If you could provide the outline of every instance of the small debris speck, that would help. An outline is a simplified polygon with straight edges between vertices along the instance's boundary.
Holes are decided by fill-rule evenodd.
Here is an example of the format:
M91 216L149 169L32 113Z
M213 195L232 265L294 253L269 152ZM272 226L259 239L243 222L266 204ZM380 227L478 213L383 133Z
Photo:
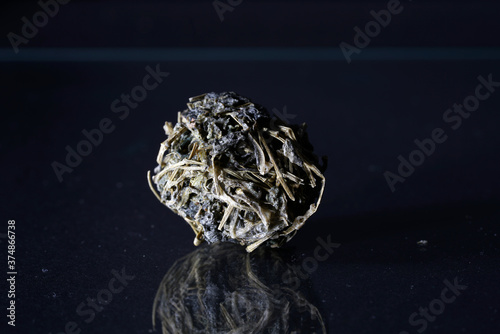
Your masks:
M426 246L428 245L428 241L426 240L421 240L416 243L420 246Z

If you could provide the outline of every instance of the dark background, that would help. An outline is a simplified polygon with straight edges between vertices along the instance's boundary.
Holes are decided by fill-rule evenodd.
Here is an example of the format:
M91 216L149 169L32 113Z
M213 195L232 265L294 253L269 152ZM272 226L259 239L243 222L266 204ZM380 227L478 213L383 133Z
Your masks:
M35 1L3 3L0 13L0 77L2 192L0 234L7 233L7 219L16 219L16 328L7 327L5 314L1 317L8 333L60 333L68 321L75 321L84 333L151 333L151 306L160 281L174 261L194 250L192 230L185 223L158 202L148 188L145 172L154 168L159 143L164 140L163 122L174 122L190 96L208 92L235 91L268 108L282 111L285 106L294 123L306 122L317 154L328 156L327 185L320 209L286 247L295 266L314 253L318 235L342 244L306 281L314 304L319 308L329 333L416 333L420 326L410 326L408 317L440 296L444 281L457 279L468 288L427 326L426 333L497 333L500 328L499 194L500 90L494 93L455 131L442 121L444 111L474 92L479 74L500 82L500 4L496 1L401 1L404 8L348 65L339 48L340 42L353 43L355 25L362 29L372 18L369 11L385 9L388 2L334 1L244 1L220 21L211 1L73 1L59 7L59 13L15 54L6 36L10 31L20 34L23 15L30 19L40 8ZM449 138L392 193L383 176L384 171L397 172L399 155L406 157L416 148L413 140L427 138L437 126L444 129ZM55 161L64 163L67 145L74 147L84 138L81 131L96 128L103 117L111 119L116 128L59 183L51 165ZM88 325L74 311L79 304L108 286L112 269L123 269L135 279ZM110 109L111 102L141 83L147 66L156 67L171 74L122 120ZM2 308L7 308L7 288L2 278ZM3 234L0 243L6 264L7 243ZM416 244L423 239L429 242L425 247Z

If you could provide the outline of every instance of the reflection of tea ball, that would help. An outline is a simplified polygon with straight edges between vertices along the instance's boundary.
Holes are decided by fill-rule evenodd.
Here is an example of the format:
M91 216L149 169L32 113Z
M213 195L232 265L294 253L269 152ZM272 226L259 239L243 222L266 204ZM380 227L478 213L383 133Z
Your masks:
M306 299L303 293L284 283L281 277L286 277L286 281L299 281L298 274L292 266L286 264L277 251L261 248L249 255L241 246L229 243L216 243L200 248L175 262L163 279L158 289L153 308L153 324L159 319L164 334L171 333L213 334L224 333L266 333L270 334L293 333L299 334L326 333L325 325L317 308Z
M211 93L189 98L188 109L178 113L177 125L166 122L164 128L168 138L161 145L153 178L158 194L152 189L162 203L184 218L194 230L196 246L206 239L210 243L218 241L232 241L245 245L250 252L263 243L276 247L289 240L311 215L316 211L322 197L325 181L307 137L305 125L288 125L280 119L272 118L265 109L232 92L218 94Z

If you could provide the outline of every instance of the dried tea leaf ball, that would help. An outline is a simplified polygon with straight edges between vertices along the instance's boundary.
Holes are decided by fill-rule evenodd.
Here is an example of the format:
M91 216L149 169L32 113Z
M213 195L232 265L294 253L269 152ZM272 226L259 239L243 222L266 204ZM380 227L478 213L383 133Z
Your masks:
M187 109L178 113L177 124L165 123L164 130L169 137L161 144L153 177L148 171L148 180L153 191L159 200L171 210L184 218L196 234L194 242L197 246L204 240L210 243L221 241L231 241L245 246L249 253L262 244L277 248L291 239L317 209L325 186L325 179L308 139L305 125L289 125L277 118L272 118L264 108L233 92L225 92L220 94L210 93L190 98ZM156 187L157 193L153 187L151 179Z

